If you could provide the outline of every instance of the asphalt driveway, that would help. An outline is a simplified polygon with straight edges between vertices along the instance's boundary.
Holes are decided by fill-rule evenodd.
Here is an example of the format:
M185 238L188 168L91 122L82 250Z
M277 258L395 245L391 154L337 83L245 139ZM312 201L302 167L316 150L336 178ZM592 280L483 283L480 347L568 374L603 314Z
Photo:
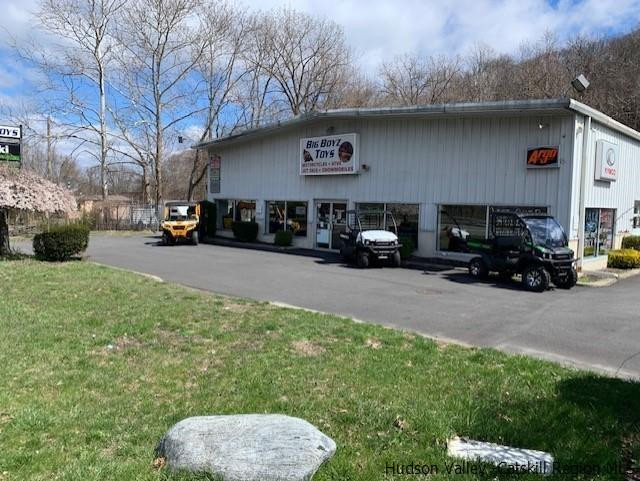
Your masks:
M614 286L602 288L577 287L570 291L554 290L539 294L522 291L515 282L501 282L496 278L484 283L472 282L463 269L425 270L382 268L362 270L345 265L332 257L320 256L304 256L211 245L165 247L158 245L158 238L139 235L132 236L94 235L91 240L88 254L93 261L159 276L165 280L225 294L281 303L338 314L361 320L412 330L434 337L541 357L620 376L640 378L640 277L620 281Z

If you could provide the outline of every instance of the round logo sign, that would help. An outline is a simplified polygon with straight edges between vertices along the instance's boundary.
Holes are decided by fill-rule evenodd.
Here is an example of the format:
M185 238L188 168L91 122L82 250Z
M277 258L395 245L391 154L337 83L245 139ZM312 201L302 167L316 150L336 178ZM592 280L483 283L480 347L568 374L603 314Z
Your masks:
M606 162L610 167L614 166L616 161L615 157L615 153L614 149L608 149L606 155Z

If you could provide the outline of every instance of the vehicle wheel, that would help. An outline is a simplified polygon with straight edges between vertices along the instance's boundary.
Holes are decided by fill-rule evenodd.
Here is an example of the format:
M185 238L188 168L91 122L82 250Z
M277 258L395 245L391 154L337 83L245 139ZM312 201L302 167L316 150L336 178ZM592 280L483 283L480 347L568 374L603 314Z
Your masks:
M522 278L523 285L527 290L535 292L542 292L549 288L550 280L550 276L547 270L543 266L537 265L533 265L528 267L523 271Z
M360 251L357 255L357 263L358 267L363 268L367 268L369 265L369 255L367 252Z
M162 245L167 246L170 244L170 238L168 233L167 232L163 232L162 237Z
M480 279L486 278L488 274L488 269L484 261L480 257L476 257L470 261L469 266L469 273L472 277Z
M400 267L401 265L401 256L399 251L397 251L392 255L391 260L391 262L393 267Z
M569 273L564 279L554 282L558 288L565 289L570 289L577 284L578 276L576 269L572 268Z
M199 242L199 235L197 231L194 231L192 234L192 244L195 246L197 246Z

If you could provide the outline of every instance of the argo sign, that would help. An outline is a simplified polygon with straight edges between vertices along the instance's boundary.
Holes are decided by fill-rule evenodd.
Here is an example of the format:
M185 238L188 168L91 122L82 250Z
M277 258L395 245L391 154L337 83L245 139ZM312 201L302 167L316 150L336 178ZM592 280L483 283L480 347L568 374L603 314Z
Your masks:
M596 155L595 178L597 180L609 182L617 180L619 168L619 146L604 140L598 140L596 143Z

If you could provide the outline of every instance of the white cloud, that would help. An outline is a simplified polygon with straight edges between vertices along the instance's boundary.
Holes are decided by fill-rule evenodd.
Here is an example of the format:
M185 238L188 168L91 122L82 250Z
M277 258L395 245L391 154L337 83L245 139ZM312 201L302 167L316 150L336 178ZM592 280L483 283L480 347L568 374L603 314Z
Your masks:
M554 7L544 0L351 0L327 0L320 2L313 0L262 0L256 8L265 9L282 6L289 6L306 12L325 16L344 26L349 45L356 50L361 66L368 71L373 71L380 61L407 52L420 52L426 54L462 54L478 43L487 44L500 53L514 53L522 42L539 40L546 31L555 34L561 42L577 34L598 34L602 32L623 31L640 23L640 0L559 0Z
M453 54L466 52L476 43L487 44L500 53L514 53L523 41L536 41L547 31L552 32L562 41L578 34L595 34L625 31L640 23L640 0L376 0L243 0L249 8L262 10L284 6L332 19L344 27L348 43L355 50L360 66L368 72L374 72L380 61L407 52L420 52L426 54ZM34 34L33 12L37 10L39 0L1 0L5 30L0 29L0 47L8 44L11 37L20 40Z

